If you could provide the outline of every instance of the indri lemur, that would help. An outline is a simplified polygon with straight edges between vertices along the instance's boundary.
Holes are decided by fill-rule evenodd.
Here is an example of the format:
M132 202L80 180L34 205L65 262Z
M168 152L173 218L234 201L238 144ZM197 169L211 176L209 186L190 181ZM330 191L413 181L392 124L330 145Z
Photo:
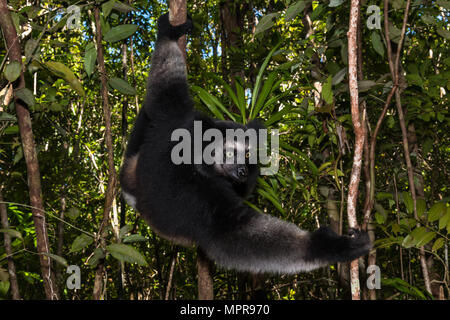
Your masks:
M371 246L367 233L351 228L349 235L339 236L328 228L321 228L313 232L301 230L296 225L256 211L242 202L254 188L259 171L258 166L250 164L232 166L199 164L174 164L171 160L171 151L175 143L171 141L172 131L182 127L192 133L194 121L202 121L203 130L213 127L223 131L228 128L236 129L261 128L259 122L252 122L245 126L231 121L218 121L195 111L188 87L185 61L176 40L191 30L192 20L178 26L172 26L169 22L169 15L165 14L159 18L156 47L153 55L145 102L138 116L129 141L121 174L122 192L127 202L139 212L150 226L162 237L182 245L197 245L213 260L222 267L251 272L293 273L310 270L333 263L350 261L368 252Z

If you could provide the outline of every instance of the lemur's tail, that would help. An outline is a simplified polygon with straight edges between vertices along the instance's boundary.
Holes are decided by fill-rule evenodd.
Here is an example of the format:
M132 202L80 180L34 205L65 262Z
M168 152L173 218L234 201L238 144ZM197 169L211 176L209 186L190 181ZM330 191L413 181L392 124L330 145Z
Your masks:
M351 229L349 235L339 236L328 228L321 228L312 233L300 229L293 224L281 220L266 214L257 213L253 211L238 215L241 222L237 222L232 228L227 228L213 236L206 242L200 245L207 255L223 267L242 271L280 273L289 274L312 270L321 267L337 262L344 262L353 260L367 253L371 247L371 242L366 232Z

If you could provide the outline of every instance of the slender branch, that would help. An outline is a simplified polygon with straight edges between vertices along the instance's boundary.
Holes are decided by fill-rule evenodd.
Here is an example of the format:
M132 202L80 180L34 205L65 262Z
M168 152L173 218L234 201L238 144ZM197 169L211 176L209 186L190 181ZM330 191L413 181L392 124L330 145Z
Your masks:
M349 86L351 105L351 113L355 136L355 148L351 176L349 185L347 213L350 228L358 228L356 212L356 208L362 163L362 159L364 144L364 130L363 125L365 121L365 110L363 110L362 120L360 116L359 106L357 66L358 66L357 41L358 20L360 4L359 0L351 0L349 30L347 34L348 40L348 53L349 75ZM360 300L360 287L359 280L358 259L351 262L350 271L350 279L352 298L354 300Z
M36 208L43 209L42 192L39 164L35 144L30 113L19 97L15 96L14 103L18 121L20 135L27 171L29 194L31 207ZM51 261L45 254L50 253L48 236L46 227L45 216L40 214L39 210L32 209L32 213L36 236L36 244L39 257L45 293L46 298L50 300L58 299L57 288L54 275L51 268ZM19 39L7 5L6 0L0 0L0 26L2 30L9 53L9 57L10 61L16 61L22 66L20 76L13 84L14 91L25 88L25 79L23 71L22 58L22 53Z

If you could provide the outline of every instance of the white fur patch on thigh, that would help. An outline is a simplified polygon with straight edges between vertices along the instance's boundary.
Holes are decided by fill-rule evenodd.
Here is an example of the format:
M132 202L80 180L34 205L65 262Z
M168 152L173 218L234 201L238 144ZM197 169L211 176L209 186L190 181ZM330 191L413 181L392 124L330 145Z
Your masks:
M126 192L122 191L123 198L124 198L128 205L129 205L134 209L136 209L136 197Z

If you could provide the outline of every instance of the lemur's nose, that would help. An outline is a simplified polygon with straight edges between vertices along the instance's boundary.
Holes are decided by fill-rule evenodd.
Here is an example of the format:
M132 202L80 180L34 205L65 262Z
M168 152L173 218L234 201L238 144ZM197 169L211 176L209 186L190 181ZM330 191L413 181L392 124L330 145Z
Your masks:
M238 170L238 176L241 177L246 177L247 175L247 171L246 167L239 167Z

